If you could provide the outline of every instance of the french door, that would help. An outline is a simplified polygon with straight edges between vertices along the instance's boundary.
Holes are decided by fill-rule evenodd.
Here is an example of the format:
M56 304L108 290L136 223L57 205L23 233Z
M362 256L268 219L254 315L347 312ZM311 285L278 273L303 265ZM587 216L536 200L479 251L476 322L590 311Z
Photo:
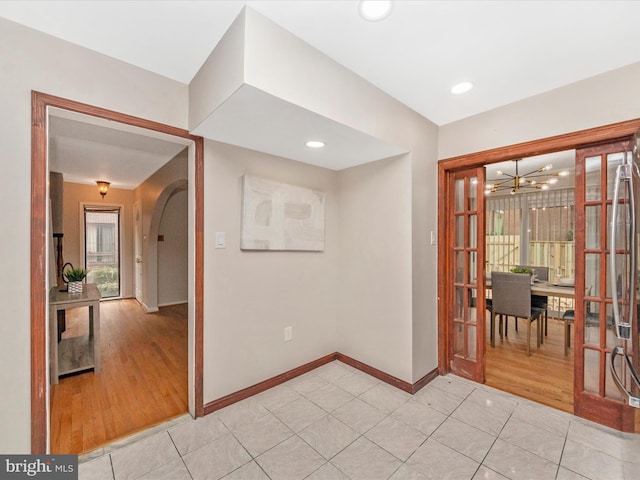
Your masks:
M629 246L620 240L612 253L610 242L610 227L613 221L612 216L616 169L624 161L630 146L629 141L624 140L591 147L581 148L576 151L576 270L575 274L576 288L574 355L574 414L620 430L633 432L635 410L626 404L626 399L615 383L609 368L611 352L618 343L613 316L612 284L609 273L610 256L628 253ZM631 353L637 365L637 345L632 345Z
M484 168L474 168L453 173L449 176L447 210L448 208L447 237L446 281L452 288L446 289L451 293L446 300L449 336L448 358L451 371L456 374L484 384L484 342L486 313L485 308L484 239L485 232L483 187L484 183Z

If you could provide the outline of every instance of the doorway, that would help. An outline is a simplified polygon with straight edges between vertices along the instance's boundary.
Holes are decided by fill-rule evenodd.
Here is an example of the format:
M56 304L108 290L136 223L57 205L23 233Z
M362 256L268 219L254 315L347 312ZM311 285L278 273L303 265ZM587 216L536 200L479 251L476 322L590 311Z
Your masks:
M631 137L640 126L640 120L634 120L559 136L444 160L439 163L439 249L439 257L446 260L439 263L438 272L439 278L446 279L438 285L439 339L439 370L441 374L455 371L455 364L461 360L461 352L456 351L454 339L456 321L455 290L458 285L451 281L451 276L456 268L450 249L454 244L455 224L451 223L450 212L456 208L450 202L455 198L451 191L453 178L467 172L472 172L482 166L516 158L522 158L565 150L580 150L590 145L608 143ZM635 414L622 404L584 390L584 365L582 339L577 333L573 341L575 346L574 391L575 414L621 430L629 431L629 425L633 426L629 419ZM480 293L485 291L484 265L475 264L476 271L468 278L475 278L475 285ZM585 296L580 291L581 285L576 284L576 318L584 314ZM585 205L576 201L576 226L582 225L584 230L584 216L581 212ZM475 381L482 382L484 357L475 360L481 368L477 374L465 375ZM486 333L484 322L477 322L477 335L484 337ZM576 280L583 274L579 263L576 267ZM577 319L574 331L579 332L582 326ZM581 170L577 170L577 185L580 181ZM576 249L580 248L579 237L576 237ZM606 353L603 348L601 354L604 358ZM481 308L481 300L475 304Z
M51 242L48 238L48 182L47 137L48 110L54 108L86 115L147 131L155 136L167 136L189 147L189 179L194 188L191 197L189 239L190 258L194 267L189 276L189 333L188 383L189 410L193 417L203 416L202 374L203 250L203 138L191 135L188 131L105 109L37 92L32 92L32 139L31 278L31 379L32 387L31 408L32 426L31 433L32 453L47 454L49 437L48 414L49 397L47 345L47 294L50 283L47 262L43 260Z
M533 288L550 288L562 278L568 285L575 274L575 150L570 150L485 165L486 177L484 191L486 226L484 239L480 240L485 250L485 275L488 282L493 272L532 271L535 275ZM573 333L573 324L565 323L565 314L575 311L573 285L555 288L554 295L539 295L532 297L544 312L542 319L533 323L531 333L537 332L538 324L543 332L540 347L535 340L530 341L531 356L526 355L528 323L511 315L504 320L504 333L496 335L492 342L490 335L486 335L485 383L489 386L524 397L569 413L574 411L573 379L574 363L573 349L565 345L566 336ZM490 325L491 310L486 310L486 322Z
M103 298L113 298L121 296L120 284L121 260L120 252L121 236L121 206L105 206L83 205L83 222L84 250L83 248L84 267L87 271L87 283L95 283Z

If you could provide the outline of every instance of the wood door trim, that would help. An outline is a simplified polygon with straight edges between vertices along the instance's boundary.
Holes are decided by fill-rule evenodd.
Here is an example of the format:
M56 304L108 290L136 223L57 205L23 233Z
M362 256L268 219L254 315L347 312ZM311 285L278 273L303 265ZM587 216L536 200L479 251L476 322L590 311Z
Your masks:
M640 129L640 118L603 126L516 144L438 160L438 167L446 172L491 164L511 159L533 156L580 148L631 136Z
M30 249L31 279L30 292L31 306L30 311L31 335L31 454L46 454L47 436L46 392L47 388L46 328L46 269L48 254L46 247L46 216L47 202L46 195L47 173L47 107L55 107L188 139L194 142L195 150L195 260L194 337L194 392L195 412L197 417L203 415L203 277L204 219L204 141L202 137L191 135L187 130L40 92L32 91L31 166L31 244Z

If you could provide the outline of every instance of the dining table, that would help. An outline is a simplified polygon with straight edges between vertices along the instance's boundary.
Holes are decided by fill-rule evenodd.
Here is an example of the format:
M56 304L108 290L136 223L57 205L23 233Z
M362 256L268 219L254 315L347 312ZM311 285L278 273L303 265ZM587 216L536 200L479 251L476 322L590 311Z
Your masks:
M575 298L575 285L571 284L547 281L534 281L531 285L531 294L536 295L566 298ZM485 288L489 291L491 288L491 279L486 279Z

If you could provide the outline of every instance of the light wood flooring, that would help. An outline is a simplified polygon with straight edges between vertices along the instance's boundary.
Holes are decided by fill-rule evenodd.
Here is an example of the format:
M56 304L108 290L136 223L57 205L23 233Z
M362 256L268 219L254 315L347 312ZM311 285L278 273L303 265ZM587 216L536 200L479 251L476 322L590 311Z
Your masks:
M101 301L101 371L97 374L91 371L65 377L51 387L51 454L79 454L88 452L115 440L130 435L188 412L188 349L187 304L163 307L156 313L146 313L134 299ZM87 308L67 310L67 329L62 338L87 334Z
M519 331L515 332L513 316L509 320L508 336L500 339L496 329L495 349L491 347L489 339L489 320L487 315L487 322L485 346L485 383L490 386L573 414L573 348L569 349L567 357L564 353L564 325L562 321L548 317L548 333L540 349L536 349L535 332L536 324L532 323L531 357L526 357L526 321L519 319Z

